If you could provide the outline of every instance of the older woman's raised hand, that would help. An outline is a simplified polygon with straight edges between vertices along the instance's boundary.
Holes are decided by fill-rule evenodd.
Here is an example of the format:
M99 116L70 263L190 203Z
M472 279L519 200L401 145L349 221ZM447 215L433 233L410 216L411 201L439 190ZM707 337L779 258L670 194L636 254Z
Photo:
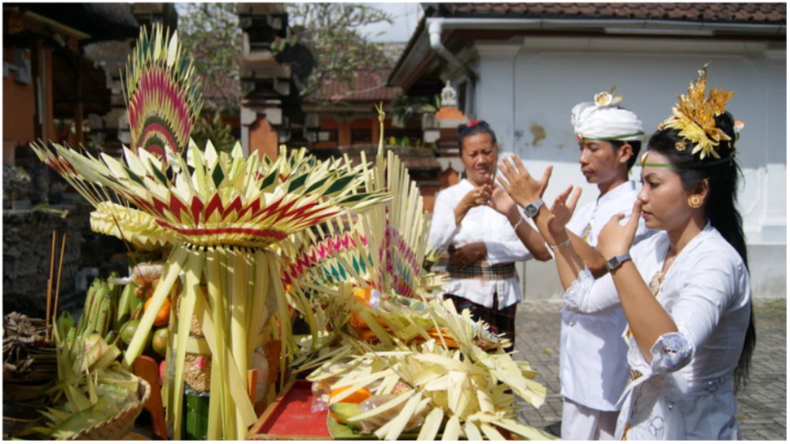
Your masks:
M456 206L454 210L456 221L456 225L459 225L469 210L476 206L487 205L491 197L494 186L491 184L487 184L477 187L467 193Z
M514 201L523 207L542 198L549 181L553 167L549 165L545 170L541 180L537 180L529 174L520 159L516 155L512 155L509 163L504 157L498 166L501 174L497 178L498 181Z
M465 195L462 201L467 207L471 208L476 206L483 205L487 204L491 197L493 190L493 185L489 184L485 184L485 185L475 188Z

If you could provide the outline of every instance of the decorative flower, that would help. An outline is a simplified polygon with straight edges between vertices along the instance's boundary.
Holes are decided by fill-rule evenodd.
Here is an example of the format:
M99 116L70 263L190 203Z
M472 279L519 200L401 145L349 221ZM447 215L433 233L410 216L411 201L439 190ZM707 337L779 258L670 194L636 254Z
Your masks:
M594 101L596 105L600 108L609 106L614 105L620 102L625 97L622 95L614 96L614 92L616 91L616 86L613 86L609 92L600 92L594 96Z

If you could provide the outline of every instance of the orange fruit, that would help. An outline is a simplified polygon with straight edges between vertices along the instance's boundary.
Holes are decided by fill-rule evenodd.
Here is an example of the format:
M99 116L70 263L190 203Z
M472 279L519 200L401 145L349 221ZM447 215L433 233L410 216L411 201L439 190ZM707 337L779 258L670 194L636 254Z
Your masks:
M166 298L163 303L154 321L153 326L163 326L168 324L170 319L170 313L171 303L169 299L170 298ZM150 297L144 304L144 310L147 311L152 300Z
M349 320L350 325L356 329L361 329L368 328L367 324L366 323L362 318L360 314L356 311L352 311L351 316Z
M369 306L373 288L374 287L370 286L365 288L359 288L353 291L353 295L356 297L357 301L364 304Z
M378 337L369 329L365 328L363 329L356 330L360 337L360 340L370 343L378 343L379 341Z
M343 399L342 398L342 402L357 404L359 404L367 399L371 397L371 392L366 388L364 387L359 389ZM350 388L350 386L346 386L333 390L330 394L330 401L335 397L346 390Z

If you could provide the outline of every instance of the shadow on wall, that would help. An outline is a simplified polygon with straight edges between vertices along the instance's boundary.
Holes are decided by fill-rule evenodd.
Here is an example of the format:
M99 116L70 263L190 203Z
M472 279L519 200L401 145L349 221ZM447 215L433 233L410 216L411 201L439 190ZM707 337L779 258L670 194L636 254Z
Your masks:
M677 101L676 94L686 93L688 85L703 64L708 63L708 89L716 87L735 92L733 99L728 102L728 110L746 125L738 144L740 165L745 169L761 168L768 164L786 164L786 69L784 60L755 59L709 54L679 58L660 58L650 55L628 55L628 70L622 70L623 56L614 54L588 54L521 51L515 60L514 82L497 81L504 77L499 67L483 68L483 73L495 74L496 82L481 78L479 93L481 98L479 115L489 121L501 141L503 152L515 152L525 160L575 163L577 158L576 139L570 123L570 111L578 102L591 101L596 93L617 86L617 93L625 96L622 106L640 115L646 135L643 147L660 122L671 116L671 109Z

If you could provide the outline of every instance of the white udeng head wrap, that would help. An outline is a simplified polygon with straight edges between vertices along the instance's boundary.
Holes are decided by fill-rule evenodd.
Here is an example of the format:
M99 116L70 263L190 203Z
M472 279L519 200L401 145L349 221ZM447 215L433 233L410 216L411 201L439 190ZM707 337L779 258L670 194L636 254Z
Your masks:
M571 123L579 140L598 140L637 141L642 140L644 133L642 129L642 123L636 114L628 110L618 108L614 105L621 100L622 96L612 97L611 93L603 92L596 95L594 102L586 102L576 105L572 110Z

